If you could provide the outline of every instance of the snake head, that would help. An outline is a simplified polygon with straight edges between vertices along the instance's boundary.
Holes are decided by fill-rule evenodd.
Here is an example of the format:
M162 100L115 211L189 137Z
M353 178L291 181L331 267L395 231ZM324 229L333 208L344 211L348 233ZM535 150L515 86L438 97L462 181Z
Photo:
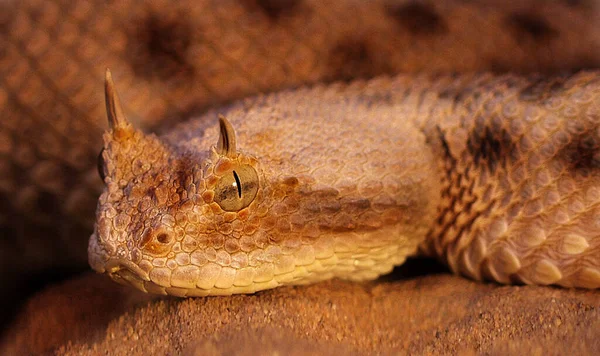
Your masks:
M125 278L133 281L148 280L148 272L140 268L139 264L142 254L140 249L134 242L133 236L145 239L148 248L157 251L165 250L171 235L160 223L159 212L165 208L170 197L170 188L172 184L169 176L164 173L172 162L172 150L164 144L154 135L148 135L133 127L126 117L114 85L110 71L106 69L105 88L106 105L109 128L103 135L104 146L98 158L98 171L105 185L105 189L98 201L96 224L89 243L88 252L89 261L93 269L102 273L107 273L120 282ZM148 243L150 236L155 240L156 246L152 247ZM155 200L150 201L144 197Z
M146 292L184 296L224 295L254 292L283 285L310 283L337 277L354 280L372 279L389 271L417 249L434 217L437 193L434 165L420 133L406 121L390 131L384 123L357 120L355 112L344 106L331 111L340 115L334 120L322 121L312 106L301 102L293 106L295 119L278 116L267 101L246 107L244 103L227 108L228 119L220 115L216 126L212 120L214 112L182 124L160 137L136 130L125 118L109 74L106 79L106 95L109 129L104 135L104 148L98 165L106 187L98 202L95 228L88 247L90 265L97 271ZM383 130L389 138L377 143L387 149L381 150L365 137L378 137ZM405 145L392 145L403 140Z
M99 199L94 230L89 242L88 255L90 264L96 272L105 273L118 282L132 285L144 291L176 294L184 287L191 289L197 288L196 280L201 277L199 268L185 268L193 259L196 264L211 261L223 263L227 260L235 259L234 253L240 249L239 243L225 243L225 236L240 236L240 231L233 231L233 220L249 218L247 209L260 191L256 160L236 151L235 131L225 117L219 116L219 138L216 146L203 153L178 153L153 135L148 135L134 128L126 118L109 71L107 70L105 83L106 105L109 129L104 135L104 146L99 156L98 169L106 188ZM204 268L205 283L214 284L220 268ZM227 247L227 254L218 254L216 249ZM201 247L202 253L193 253ZM239 265L248 263L240 260Z

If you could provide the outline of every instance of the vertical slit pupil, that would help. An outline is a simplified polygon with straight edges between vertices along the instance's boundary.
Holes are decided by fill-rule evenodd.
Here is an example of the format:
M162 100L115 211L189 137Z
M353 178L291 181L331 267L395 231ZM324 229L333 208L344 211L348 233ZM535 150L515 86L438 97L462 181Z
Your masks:
M238 197L241 198L242 196L242 192L241 183L239 177L235 171L233 171L233 175L236 182L237 189L238 193Z

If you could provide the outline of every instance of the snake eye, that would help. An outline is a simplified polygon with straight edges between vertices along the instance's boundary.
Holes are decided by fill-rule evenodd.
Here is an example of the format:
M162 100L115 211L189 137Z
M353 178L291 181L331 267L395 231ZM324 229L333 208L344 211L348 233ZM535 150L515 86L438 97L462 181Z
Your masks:
M240 165L224 175L217 184L215 188L215 200L224 211L238 211L248 206L255 198L258 190L259 184L257 172L251 165Z
M107 175L107 171L103 156L104 148L100 151L100 152L98 156L97 163L97 167L100 178L104 181Z

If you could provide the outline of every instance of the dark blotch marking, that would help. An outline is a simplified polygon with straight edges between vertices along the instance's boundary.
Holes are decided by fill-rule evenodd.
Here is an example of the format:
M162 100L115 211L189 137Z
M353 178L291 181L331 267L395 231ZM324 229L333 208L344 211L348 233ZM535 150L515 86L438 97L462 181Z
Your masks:
M343 211L347 212L352 215L359 215L367 210L371 209L372 205L370 200L368 199L352 197L342 198L340 201L341 206ZM381 206L377 208L384 209L390 206L382 204Z
M450 162L452 169L455 167L456 163L456 159L452 154L444 132L443 131L439 126L436 126L438 137L442 146L442 148L445 158L448 162Z
M371 202L367 199L357 199L357 200L350 202L349 205L353 206L360 210L366 210L370 208L371 206Z
M135 22L140 24L134 29L134 33L129 36L128 47L131 54L131 66L134 72L138 76L149 78L157 77L164 80L175 78L188 78L194 74L194 68L188 57L188 52L194 40L195 34L199 32L194 29L187 12L181 11L165 16L157 13L151 12L142 19Z
M519 92L519 98L524 101L531 102L536 102L547 99L553 96L562 94L565 90L564 85L569 76L561 76L550 79L540 77L532 79L530 84Z
M402 27L410 33L414 35L438 35L446 33L448 30L448 26L444 20L435 10L430 4L427 4L414 2L404 5L389 5L387 8L387 13Z
M495 127L484 122L477 123L467 141L467 152L473 159L473 165L466 165L461 170L457 169L459 160L465 157L453 157L446 137L447 133L437 126L437 133L446 162L442 193L448 203L444 204L439 211L436 222L439 227L430 231L426 239L429 243L425 250L434 251L435 247L431 241L438 240L445 242L442 250L443 260L447 260L447 254L456 246L477 220L493 207L495 200L486 201L487 207L483 210L473 210L473 204L478 200L473 192L477 183L475 179L469 179L469 172L476 166L495 172L499 166L505 164L507 160L517 159L510 154L514 151L514 144L506 131L499 127ZM467 214L468 219L458 224L458 218L463 213ZM456 229L451 241L447 234L451 227ZM437 231L441 236L434 235Z
M259 11L266 15L271 22L274 22L283 17L288 16L297 11L303 0L241 0L242 4L251 11Z
M328 61L328 66L333 69L331 77L342 80L349 80L359 78L367 78L390 73L392 69L389 64L384 61L373 49L369 48L368 42L363 39L348 38L341 41L330 50Z
M156 189L155 187L151 187L146 190L145 194L151 198L154 202L156 199L155 191Z
M515 158L510 155L516 153L515 146L508 132L502 128L497 128L477 123L467 141L467 151L472 155L474 164L488 169L490 173L494 173L500 165L505 165L511 160Z
M513 30L513 34L519 42L523 42L524 39L530 39L537 42L548 41L558 37L558 31L552 28L546 20L532 14L520 13L516 13L509 16L506 21L509 27Z
M454 111L456 107L462 104L465 99L471 97L475 101L479 100L481 93L473 88L469 87L462 87L456 88L452 87L441 91L437 96L441 99L450 100L452 103L452 111Z
M291 187L295 187L299 185L299 181L297 177L287 177L282 180L282 184Z
M578 134L564 147L559 152L558 157L570 167L574 171L582 173L589 173L590 170L596 170L600 168L600 138L597 133L598 128L596 127L586 129L581 127L582 133Z
M186 190L189 184L192 183L193 177L193 172L195 165L194 161L192 157L185 156L176 161L175 167L175 177L173 183L177 193L181 197Z

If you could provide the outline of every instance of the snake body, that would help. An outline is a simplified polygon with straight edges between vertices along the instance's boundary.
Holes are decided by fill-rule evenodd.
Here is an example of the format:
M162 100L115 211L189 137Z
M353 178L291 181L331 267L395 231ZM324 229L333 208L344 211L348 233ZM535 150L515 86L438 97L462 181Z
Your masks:
M337 1L333 7L318 1L300 0L273 1L269 0L152 2L49 1L4 1L0 5L0 176L1 284L12 289L18 279L35 286L41 282L34 277L43 271L86 268L86 237L92 232L95 202L103 187L96 171L96 159L102 144L100 138L106 126L104 100L100 84L106 66L115 72L129 119L142 129L167 128L208 108L257 93L268 92L302 85L372 77L401 72L462 72L483 71L550 74L565 70L597 67L600 62L600 34L597 28L598 9L595 2L558 1L541 5L535 1L512 3L501 1ZM486 229L503 223L462 224L464 217L455 211L444 218L450 221L436 225L441 231L415 233L412 250L422 239L421 251L441 256L455 270L477 278L488 277L503 281L515 276L494 270L494 261L485 262L480 269L471 264L483 260L474 249L467 259L464 246L474 246L464 236L486 235ZM456 130L467 139L476 125L458 129L411 120L403 134L430 142L420 148L431 154L431 168L439 179L426 194L443 194L428 201L446 212L469 203L464 201L450 208L447 190L455 192L458 176L447 176L439 165L443 156L462 164L460 145L451 134ZM547 257L562 274L559 280L553 272L550 283L591 286L566 275L593 275L594 257L585 257L592 262L565 264L579 269L571 271L557 258ZM532 87L532 102L541 106L546 95L553 97L552 85L533 77L523 77ZM251 131L240 118L227 114L239 138L239 148L251 152L255 147L242 137ZM584 255L594 250L591 232L572 230L571 245L582 247L581 235L589 246ZM423 76L410 80L410 86L428 88L432 97L445 92ZM477 89L481 96L486 90L475 77L450 82ZM498 255L515 265L511 253L521 256L522 247L512 245ZM538 262L569 244L548 243ZM407 251L389 259L376 274L382 273L395 263L400 263ZM548 230L542 218L540 229L550 236L566 236L562 230ZM442 94L462 100L471 96L449 90ZM506 221L512 242L520 226ZM495 88L500 96L513 87L510 81ZM474 139L466 142L497 154L495 150ZM574 186L585 187L572 168L564 168L575 177ZM455 174L474 174L462 165L451 171ZM396 100L406 111L422 107ZM451 154L440 152L439 143L446 142ZM469 226L477 231L453 231L457 226ZM535 268L519 256L520 268ZM540 282L527 274L520 277L524 282ZM568 152L580 150L578 145L565 146ZM205 116L208 125L214 125L214 116ZM491 130L493 142L503 135ZM507 128L507 135L516 139L515 133ZM501 170L494 170L494 177L501 178ZM589 153L583 161L595 162ZM440 126L445 140L438 140ZM419 210L427 222L431 216ZM336 141L333 135L321 140ZM383 126L372 130L387 131ZM207 133L206 140L216 139Z
M443 259L454 270L476 279L593 288L600 287L600 180L599 131L600 115L600 72L582 72L573 76L542 79L486 75L430 78L405 76L287 92L259 97L221 110L220 129L209 119L214 112L181 125L162 137L142 134L126 120L109 76L106 90L110 129L104 136L101 170L107 187L99 200L96 228L88 247L92 268L147 292L185 296L249 293L282 285L310 283L334 277L355 280L373 279L399 265L422 244L424 250Z

